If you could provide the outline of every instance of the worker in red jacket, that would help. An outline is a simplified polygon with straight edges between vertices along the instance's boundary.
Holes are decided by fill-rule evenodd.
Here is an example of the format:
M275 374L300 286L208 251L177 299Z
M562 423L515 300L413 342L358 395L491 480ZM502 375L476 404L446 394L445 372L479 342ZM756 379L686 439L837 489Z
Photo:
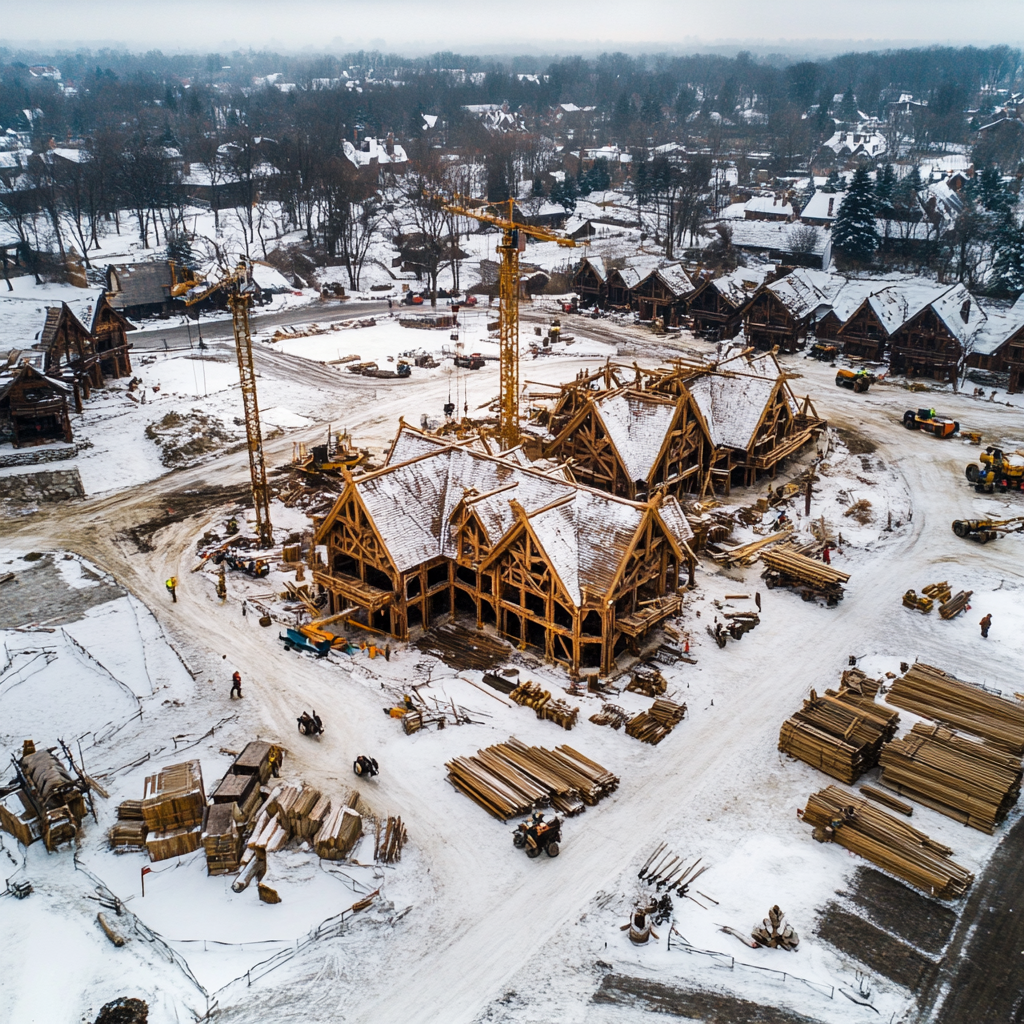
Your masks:
M241 677L239 671L234 671L232 678L232 685L230 695L232 699L236 694L239 698L243 697L241 686Z

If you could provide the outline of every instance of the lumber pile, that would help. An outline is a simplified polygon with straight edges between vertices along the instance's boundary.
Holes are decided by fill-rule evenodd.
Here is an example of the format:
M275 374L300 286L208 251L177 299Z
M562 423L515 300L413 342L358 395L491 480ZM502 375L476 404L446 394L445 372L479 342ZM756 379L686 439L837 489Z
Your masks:
M949 620L955 618L955 616L969 607L968 602L974 591L960 591L954 596L950 598L941 605L939 612L940 616L945 620Z
M586 805L594 805L618 786L619 778L566 744L551 750L541 747L531 747L512 737L505 743L478 750L476 756L454 758L446 764L449 783L502 821L527 813L536 808L550 805L566 814L580 813Z
M620 707L610 704L603 704L600 712L590 716L589 720L593 723L602 726L610 726L616 730L624 726L630 719L630 714Z
M1022 773L1020 757L1009 754L983 741L973 741L941 726L916 723L908 735L894 741L882 752L880 784L900 795L908 797L981 831L991 834L1019 797Z
M948 602L951 597L951 589L947 581L943 581L927 585L922 588L922 593L926 596L942 604Z
M821 842L834 842L934 897L947 900L961 898L973 882L975 876L950 859L952 851L906 823L837 787L831 786L810 796L802 814L803 820L814 828L814 838Z
M348 857L362 834L362 818L356 809L359 799L359 792L354 792L345 805L339 806L328 814L314 837L313 844L316 853L323 859L338 861Z
M110 848L116 853L120 853L147 850L146 842L148 831L144 821L118 821L108 831L107 835Z
M201 825L206 804L201 768L199 760L191 760L183 763L166 767L156 774L145 778L143 799L141 803L143 819L150 830L156 832L168 832L180 829L190 829Z
M873 694L865 695L860 681L854 680L857 689L844 686L838 691L828 691L821 697L813 690L801 709L784 722L780 731L778 749L847 784L852 784L865 772L877 764L884 744L892 740L898 726L899 714L873 702Z
M764 576L769 585L798 583L802 583L824 592L842 593L842 585L849 581L850 575L814 559L792 551L777 550L764 552L760 558L767 568Z
M229 770L229 774L240 775L258 775L260 785L266 785L272 773L276 775L283 760L283 752L280 747L261 741L251 741L236 758Z
M149 832L145 841L146 848L151 861L159 861L188 854L198 850L200 846L202 829L199 825L192 827L181 827Z
M375 837L374 860L378 862L389 864L397 862L401 856L401 851L407 839L407 832L405 826L400 817L389 816L382 827L378 822L378 827Z
M125 800L118 805L117 812L117 817L119 821L143 821L144 817L142 807L142 801L136 800Z
M686 706L666 699L657 699L647 711L641 713L629 720L625 727L626 734L652 745L658 745L686 715Z
M792 526L755 541L725 549L712 553L712 558L720 564L727 567L751 565L758 557L763 555L768 547L780 541L788 539L792 532Z
M236 820L235 805L231 803L219 803L209 806L206 817L206 823L202 831L202 842L205 852L208 875L217 875L235 872L239 868L242 852L242 833Z
M537 684L530 681L525 681L509 692L510 699L521 706L527 706L534 709L538 718L552 721L567 730L571 730L578 720L579 708L571 708L565 700L553 699L550 691L544 690Z
M1017 756L1024 754L1024 706L958 680L935 667L916 661L902 676L895 680L886 698L889 703L908 711L982 738L994 745Z
M659 670L651 666L641 666L634 670L630 683L625 687L628 692L637 692L653 698L659 697L667 691L667 682Z

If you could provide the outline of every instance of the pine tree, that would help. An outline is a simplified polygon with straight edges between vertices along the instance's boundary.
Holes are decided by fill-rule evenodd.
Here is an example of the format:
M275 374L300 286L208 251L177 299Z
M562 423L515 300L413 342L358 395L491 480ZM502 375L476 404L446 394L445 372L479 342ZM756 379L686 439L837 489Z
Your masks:
M993 269L993 283L998 289L1016 294L1024 292L1024 230L1011 215L1006 217L995 239Z
M856 122L859 118L859 113L855 96L851 84L844 93L837 112L839 119L846 122Z
M875 220L877 206L873 186L866 169L860 168L855 173L842 204L839 208L832 231L832 244L835 251L850 261L864 263L869 262L878 246L878 234Z
M837 169L832 169L827 177L825 184L821 190L826 193L833 193L842 190L844 183Z
M892 164L886 164L884 168L877 176L875 187L875 195L878 205L878 211L880 216L889 216L892 212L897 183L895 172Z

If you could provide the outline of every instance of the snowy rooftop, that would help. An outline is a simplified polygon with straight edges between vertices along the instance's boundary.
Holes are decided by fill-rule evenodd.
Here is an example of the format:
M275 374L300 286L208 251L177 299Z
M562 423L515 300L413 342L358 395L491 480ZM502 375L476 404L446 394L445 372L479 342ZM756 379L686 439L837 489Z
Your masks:
M722 296L735 306L739 306L746 303L763 283L769 272L774 270L774 266L766 266L740 268L711 282Z
M799 267L791 273L767 286L787 308L793 316L799 319L832 302L843 283L844 279L824 272Z
M0 355L14 350L30 348L39 341L46 321L48 306L59 305L59 302L45 302L37 298L25 298L0 296Z
M717 374L698 378L688 386L708 426L715 447L723 448L748 449L759 423L778 382L776 378L753 375L739 374L734 376Z
M837 192L829 193L817 189L799 216L804 219L834 220L845 197L846 192Z
M676 415L676 403L657 400L630 392L611 393L596 401L595 406L607 433L631 479L635 481L647 481Z
M806 252L821 256L824 252L828 237L824 229L805 224L797 225L785 222L749 220L729 220L728 224L732 232L733 245L741 248L778 250L782 252L794 252L794 245L799 244L801 252ZM802 233L811 231L815 232L813 244L808 247L808 240L802 237L798 240L795 234L798 230Z
M794 213L792 205L776 196L754 196L743 205L744 212L781 217L792 217Z

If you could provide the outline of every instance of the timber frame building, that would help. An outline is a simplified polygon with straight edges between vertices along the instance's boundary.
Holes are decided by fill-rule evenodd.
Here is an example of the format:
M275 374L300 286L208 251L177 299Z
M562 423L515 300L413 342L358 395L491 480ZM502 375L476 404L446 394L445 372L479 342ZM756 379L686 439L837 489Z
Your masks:
M970 350L975 334L983 330L987 317L981 307L961 283L948 289L913 315L893 333L890 344L890 371L895 374L930 377L937 380L953 382L957 380L962 356Z
M742 268L717 278L707 278L686 297L687 312L691 319L693 332L700 335L712 336L717 340L728 340L734 338L740 331L743 321L743 312L752 297L766 280L766 270L761 268Z
M617 657L627 650L637 653L643 636L681 608L680 572L693 568L692 531L675 498L636 503L572 483L561 472L545 473L525 466L518 450L498 457L422 434L402 424L384 469L348 479L329 516L315 523L315 541L327 558L314 572L314 580L329 594L333 614L352 608L348 623L402 639L461 614L470 617L479 628L489 625L522 647L530 646L574 674L589 668L611 675Z
M834 278L823 272L799 268L786 276L761 287L745 308L743 315L745 336L750 344L759 350L769 350L777 346L781 352L792 353L802 346L814 319L829 307L840 283Z

